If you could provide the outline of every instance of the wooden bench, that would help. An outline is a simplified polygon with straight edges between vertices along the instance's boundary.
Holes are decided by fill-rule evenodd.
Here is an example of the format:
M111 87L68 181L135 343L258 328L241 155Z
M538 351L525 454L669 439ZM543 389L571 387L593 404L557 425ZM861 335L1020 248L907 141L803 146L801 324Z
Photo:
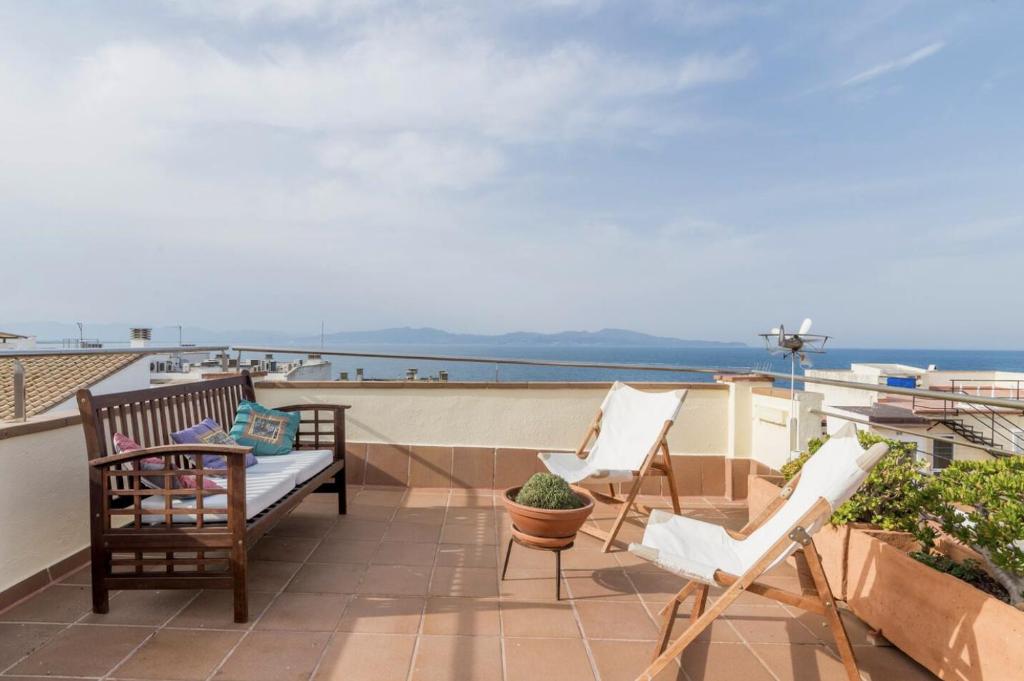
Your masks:
M89 470L93 612L106 613L109 609L108 592L112 589L233 589L235 622L248 620L246 572L248 550L307 496L317 490L337 493L338 514L346 514L345 452L345 406L304 404L274 408L302 414L294 450L329 450L333 455L328 465L307 480L296 485L256 515L247 512L245 455L249 448L219 445L175 445L169 435L211 417L229 431L241 399L256 400L252 380L245 371L237 376L97 396L84 389L77 393L88 453ZM160 489L146 488L141 478L171 478L185 470L196 477L196 489L173 489L169 482ZM227 471L196 467L185 454L218 454L226 457ZM143 450L115 454L111 438L119 432L141 444ZM145 470L130 463L146 457L161 457L163 470ZM224 489L203 490L203 481L214 475ZM315 456L326 461L329 454L285 454L285 458Z

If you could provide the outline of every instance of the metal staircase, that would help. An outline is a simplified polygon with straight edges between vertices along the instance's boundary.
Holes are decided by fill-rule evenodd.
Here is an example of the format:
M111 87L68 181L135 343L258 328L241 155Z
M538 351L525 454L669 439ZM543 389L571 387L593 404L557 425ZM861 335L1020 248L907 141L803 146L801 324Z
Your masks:
M1003 457L1019 455L1023 438L1020 426L1009 419L1002 413L988 406L980 405L963 405L953 399L943 404L943 416L936 421L946 426L957 435L974 444L985 447L992 456ZM968 395L966 391L958 390L952 394Z
M946 426L952 431L969 442L989 448L998 449L1003 449L1003 444L997 444L991 437L986 437L983 433L972 426L959 419L944 418L937 421Z

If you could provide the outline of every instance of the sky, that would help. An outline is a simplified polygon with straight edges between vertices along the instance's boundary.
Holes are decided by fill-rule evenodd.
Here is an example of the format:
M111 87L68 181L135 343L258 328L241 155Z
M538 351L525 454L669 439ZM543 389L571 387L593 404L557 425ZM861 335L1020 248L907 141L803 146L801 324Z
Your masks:
M0 327L43 321L276 329L311 333L419 325L473 333L618 328L688 338L755 341L754 333L810 316L843 347L1023 348L1020 296L1024 280L1024 4L1008 2L787 2L554 0L398 2L359 0L157 0L143 2L0 2Z

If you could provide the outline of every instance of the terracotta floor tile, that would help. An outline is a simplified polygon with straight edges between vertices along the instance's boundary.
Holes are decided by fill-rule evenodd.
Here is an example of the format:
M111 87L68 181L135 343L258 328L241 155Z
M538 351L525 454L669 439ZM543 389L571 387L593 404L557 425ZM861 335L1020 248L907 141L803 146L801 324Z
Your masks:
M422 524L432 526L440 526L444 524L446 510L444 506L422 508L418 507L406 508L399 508L396 512L393 519L394 522Z
M395 597L357 596L350 601L338 626L338 631L347 632L401 634L418 634L425 599L418 597Z
M555 600L555 587L553 567L548 569L525 569L509 567L505 580L499 582L501 598L506 599L536 601ZM562 598L568 598L568 593L564 577L562 583Z
M446 522L441 533L440 542L447 544L493 545L497 543L497 533L494 525L485 523L477 524L462 523L456 524Z
M347 510L346 518L376 521L391 521L397 508L390 506L375 505L355 503L350 503Z
M751 648L755 653L777 677L783 681L801 681L805 679L817 681L849 681L842 663L823 646L815 645L786 645L752 644ZM895 679L904 677L885 677Z
M214 676L217 681L306 681L313 671L329 639L329 634L320 632L253 631L245 638Z
M292 513L280 521L270 532L270 536L279 536L322 539L337 522L337 517L331 517L296 515Z
M356 592L365 572L365 567L361 565L349 564L307 563L298 572L285 589L290 592L349 594Z
M781 607L771 606L751 606L735 605L725 612L725 617L747 643L806 644L818 643L819 639Z
M263 612L271 601L273 594L265 592L250 591L248 595L249 623L235 623L233 615L233 593L229 590L208 590L202 592L182 611L168 623L168 627L199 629L209 628L218 629L247 629Z
M319 543L318 539L309 538L266 535L258 542L249 554L250 559L264 561L276 561L299 562L306 560Z
M441 526L429 525L412 522L391 522L384 534L383 538L388 541L427 543L437 543L440 535Z
M209 676L242 636L240 632L170 630L160 630L114 671L113 678L139 679L154 679L174 681L201 681Z
M419 646L414 660L411 681L502 681L502 661L500 639L493 637L424 636L419 639Z
M411 490L403 499L399 505L399 509L439 509L443 510L448 506L449 502L450 496L447 490Z
M449 506L463 508L487 508L494 507L501 504L501 501L496 502L492 490L484 489L469 490L463 489L453 488L450 492Z
M309 563L335 563L368 564L378 547L380 542L376 540L370 541L356 541L332 539L326 539L315 549L308 559Z
M405 681L409 673L416 637L359 633L339 633L329 644L314 679L320 681Z
M557 670L557 678L561 681L593 681L595 677L582 641L563 639L505 638L504 645L507 670L506 681L533 681L538 678L538 670L546 669Z
M109 611L106 615L91 613L81 620L82 623L159 626L165 623L185 607L200 592L191 590L135 590L131 591L123 591L111 597Z
M499 595L496 569L487 568L435 567L431 581L429 593L432 596L456 596L476 598L484 598L495 597Z
M451 524L468 524L481 526L484 525L494 525L496 519L495 514L492 508L485 508L467 507L456 504L450 506L447 510L446 519L446 523Z
M500 559L503 564L507 554L511 551L509 559L509 569L515 568L522 569L549 569L553 575L556 563L555 553L550 551L530 549L514 542L510 546L507 538L500 542Z
M372 488L364 488L354 499L355 503L361 504L396 507L399 506L406 494L406 490L403 488L392 489Z
M74 676L102 676L108 672L155 630L144 627L102 626L74 625L58 634L10 670L10 674L21 674L45 676L61 675Z
M436 564L440 566L453 567L497 567L497 554L494 546L486 545L468 545L442 544L438 547Z
M275 593L281 590L300 568L302 564L297 562L267 561L249 560L247 574L249 592L257 591Z
M568 602L535 602L506 600L501 603L502 633L506 637L580 638L581 634L572 605Z
M349 598L342 595L318 593L294 593L286 592L279 595L256 624L256 629L269 630L282 630L307 632L314 631L332 631L337 627Z
M659 632L642 603L598 602L586 602L576 601L575 606L581 622L585 636L592 639L654 640Z
M427 601L422 633L430 635L494 636L500 635L499 604L497 599L446 597L429 597Z
M31 623L27 624L15 623L0 623L0 671L9 666L24 656L39 648L64 628L62 624L47 624Z
M0 614L0 621L15 622L33 622L72 623L91 610L91 591L88 587L78 586L52 585Z
M654 652L654 641L626 641L596 640L589 643L594 660L602 681L634 681L650 663ZM674 661L655 677L656 681L691 681ZM745 681L739 676L730 681Z
M705 681L775 681L772 675L745 645L736 643L699 643L695 642L684 651L681 657L683 669L690 678ZM795 681L812 681L800 679Z
M381 540L389 524L379 520L372 520L346 517L339 520L337 524L331 529L327 536L328 541L334 539L356 541L377 541Z
M935 681L936 677L897 649L893 647L859 647L854 650L858 666L864 678L873 681Z
M63 585L76 585L91 586L91 568L88 564L66 575L59 580L59 583Z
M371 564L394 565L407 565L430 566L434 564L434 559L438 545L431 543L401 542L385 541L380 544L371 560Z
M594 570L611 568L616 569L621 567L613 552L605 553L602 549L602 543L595 538L580 534L576 538L573 548L563 552L562 559L562 566L566 569L584 568ZM549 553L547 552L535 552L539 553Z
M627 569L626 573L644 602L658 605L660 607L680 591L686 584L688 580L672 573L665 571L656 572Z
M575 601L594 601L598 600L611 601L639 602L639 597L635 589L623 570L619 569L606 569L591 571L566 571L565 578L570 590L571 596Z
M728 620L720 617L713 621L711 625L700 634L696 640L703 642L742 642L740 636L730 624ZM675 638L682 634L690 624L690 614L693 602L689 597L681 606L676 617L671 636ZM659 612L663 604L647 602L645 606L652 618L656 622L656 626L660 628L661 618Z
M418 566L398 566L370 565L359 588L359 594L390 595L399 596L403 595L422 596L427 594L430 572L430 568Z

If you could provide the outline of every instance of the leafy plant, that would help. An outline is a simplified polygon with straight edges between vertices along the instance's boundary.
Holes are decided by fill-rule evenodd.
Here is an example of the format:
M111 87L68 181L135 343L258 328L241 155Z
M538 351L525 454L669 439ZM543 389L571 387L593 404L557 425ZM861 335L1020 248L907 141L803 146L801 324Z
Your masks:
M920 551L916 551L909 554L914 559L936 570L950 575L968 583L1005 602L1010 602L1009 593L1000 583L992 578L976 561L968 560L957 562L945 555Z
M585 505L583 500L572 490L566 481L555 475L548 473L536 473L521 487L515 499L521 505L544 509L559 510L566 510L579 508Z
M831 519L832 525L843 525L854 522L869 523L888 530L916 531L919 525L926 477L923 470L924 464L915 460L916 444L884 438L872 433L858 432L859 443L866 448L878 442L885 442L889 447L889 451L874 468L857 494L835 511ZM815 438L809 442L808 450L783 466L781 471L787 481L796 476L806 462L829 438Z
M929 482L922 499L925 516L949 535L975 550L981 557L988 572L1008 591L1010 604L1024 610L1024 457L1013 456L989 461L955 461ZM932 525L922 523L917 534L927 549L933 547L937 532Z

